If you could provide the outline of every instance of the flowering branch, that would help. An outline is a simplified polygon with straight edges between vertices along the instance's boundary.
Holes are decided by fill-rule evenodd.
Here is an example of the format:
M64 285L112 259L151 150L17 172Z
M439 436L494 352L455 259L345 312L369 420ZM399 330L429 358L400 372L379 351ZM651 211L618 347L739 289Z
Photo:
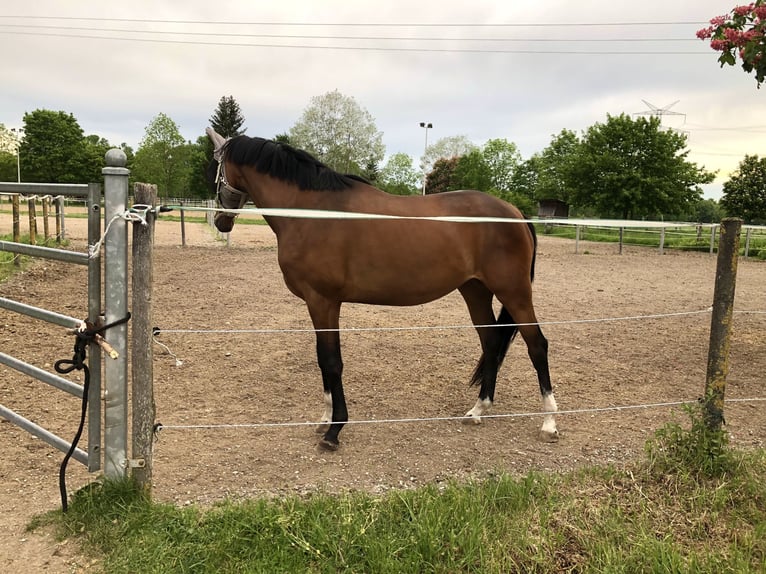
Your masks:
M748 73L755 72L758 88L766 78L766 7L765 0L758 0L746 5L736 6L729 14L716 17L710 20L710 26L699 30L696 34L700 40L710 40L711 49L722 52L718 59L722 68L724 64L735 65L739 56L742 68Z

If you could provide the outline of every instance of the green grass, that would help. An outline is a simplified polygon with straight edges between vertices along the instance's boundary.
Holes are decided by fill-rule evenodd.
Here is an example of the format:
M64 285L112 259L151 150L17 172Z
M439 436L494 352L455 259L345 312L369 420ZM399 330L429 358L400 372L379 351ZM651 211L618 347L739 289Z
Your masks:
M31 257L19 255L8 251L0 251L0 282L3 282L18 271L24 269L30 261ZM49 247L59 247L66 246L68 242L64 241L60 244L56 243L55 238L51 238L46 241L39 233L36 242L37 245ZM9 241L13 241L12 233L5 235L0 235L0 240ZM22 235L19 242L29 244L29 235ZM14 264L14 260L18 262L18 265Z
M37 519L31 528L53 524L61 536L77 539L85 552L97 558L104 572L240 572L373 572L377 573L528 572L762 572L766 561L766 492L762 480L766 467L766 453L731 451L720 433L702 430L693 415L691 426L668 425L647 444L648 458L628 468L596 467L563 474L530 473L519 477L502 474L483 480L434 485L377 496L355 492L339 495L321 494L221 503L209 509L153 503L129 481L94 483L76 493L66 516L57 510ZM698 464L711 456L717 459L716 466Z
M670 227L666 230L664 248L691 251L710 252L710 231L706 227L699 236L695 228L689 227L674 228ZM623 232L623 244L659 248L660 233L659 229L625 228ZM615 243L619 242L619 229L583 226L580 229L580 239L584 241L606 242ZM539 234L570 239L576 239L576 228L572 225L554 225L536 224L536 228ZM766 259L766 235L761 232L752 235L748 253L750 257L762 259ZM740 254L744 256L744 234L742 234L740 245ZM718 233L715 238L714 251L718 248Z

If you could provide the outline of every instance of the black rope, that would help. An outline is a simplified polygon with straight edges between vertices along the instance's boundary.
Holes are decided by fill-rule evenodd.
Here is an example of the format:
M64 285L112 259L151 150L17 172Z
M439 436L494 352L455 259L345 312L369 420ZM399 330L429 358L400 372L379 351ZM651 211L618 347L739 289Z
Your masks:
M124 318L96 328L91 323L86 323L86 329L75 331L76 340L74 346L74 351L72 359L63 359L56 362L53 367L59 374L68 374L75 370L82 370L84 378L80 420L77 431L72 441L71 445L62 462L59 471L59 487L63 512L67 512L68 506L66 487L66 469L69 461L75 451L81 437L86 419L90 382L90 372L88 367L85 363L88 345L98 336L111 327L126 323L130 318L130 312Z

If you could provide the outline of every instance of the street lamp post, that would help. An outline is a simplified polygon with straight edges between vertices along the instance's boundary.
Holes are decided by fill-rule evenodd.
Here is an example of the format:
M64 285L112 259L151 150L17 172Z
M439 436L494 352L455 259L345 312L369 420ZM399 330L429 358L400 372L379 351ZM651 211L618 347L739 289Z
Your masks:
M20 150L21 140L23 136L24 132L24 128L11 128L11 130L15 135L17 143L16 147L17 157L17 183L21 183L20 172Z
M424 156L427 151L428 143L428 129L433 127L432 123L420 122L420 127L425 129L425 139ZM427 176L424 170L423 176L422 195L426 195L426 184Z

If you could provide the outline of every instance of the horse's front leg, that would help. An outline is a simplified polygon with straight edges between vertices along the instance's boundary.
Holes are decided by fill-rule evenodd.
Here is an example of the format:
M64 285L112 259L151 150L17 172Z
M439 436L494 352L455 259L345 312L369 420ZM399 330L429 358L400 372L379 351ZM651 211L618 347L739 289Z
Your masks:
M340 340L338 329L339 324L340 304L323 300L309 305L309 310L316 331L317 358L322 376L325 408L317 432L324 433L319 446L328 450L336 450L339 445L338 435L348 419L348 415L342 383L343 364L341 355Z

